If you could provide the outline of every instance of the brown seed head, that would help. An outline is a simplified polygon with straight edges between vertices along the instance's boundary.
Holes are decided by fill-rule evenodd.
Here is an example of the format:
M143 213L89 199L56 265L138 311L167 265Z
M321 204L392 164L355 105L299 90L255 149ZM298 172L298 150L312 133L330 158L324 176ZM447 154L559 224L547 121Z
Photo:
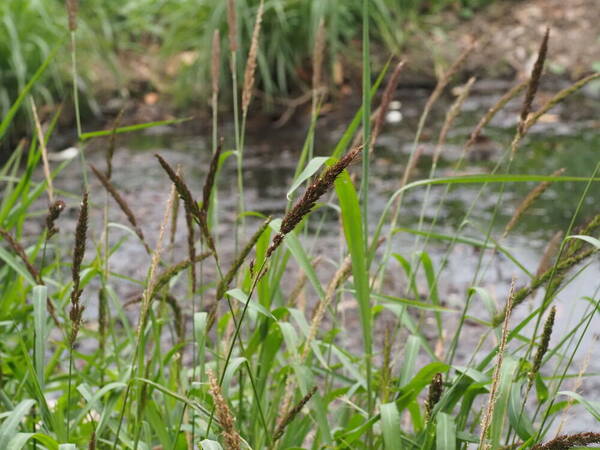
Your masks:
M47 240L54 236L59 231L55 224L55 222L58 218L60 214L64 209L66 204L61 200L57 200L49 206L48 213L46 217L46 224L47 234L46 238Z
M214 30L211 53L211 74L212 88L213 102L217 100L219 91L220 69L221 53L220 42L220 33L218 29Z
M426 419L430 420L432 416L432 412L435 406L439 401L441 397L443 390L443 378L442 373L437 373L432 380L429 389L427 400L425 402L425 411Z
M252 92L254 87L259 43L259 39L264 9L264 2L261 0L257 13L251 41L251 44L248 56L244 77L244 83L242 95L242 111L244 116L247 115L248 108L252 97Z
M227 12L228 32L230 47L231 52L237 52L237 26L236 7L235 0L227 0Z
M240 437L235 428L235 421L230 409L222 394L221 388L214 373L210 369L208 372L208 376L210 388L210 392L214 402L216 411L222 428L222 434L226 444L226 449L236 450L240 449Z
M75 31L77 28L77 22L78 4L78 0L66 0L66 6L68 14L68 25L70 31Z
M556 313L556 308L557 307L553 306L545 322L543 331L540 343L535 356L531 372L529 374L530 382L532 382L536 375L540 370L543 358L548 350Z
M286 427L288 426L317 391L317 387L315 385L285 416L284 416L278 425L274 433L273 443L282 437Z
M530 113L533 101L537 92L544 65L548 47L549 34L550 30L547 28L538 52L537 58L532 71L520 115L520 122L518 128L518 133L522 135L525 129L525 123Z
M301 221L314 207L319 198L327 192L333 185L338 176L353 162L355 161L362 150L362 146L357 146L352 149L337 162L325 170L322 175L318 178L307 188L302 197L298 200L293 208L287 212L282 221L280 231L273 239L272 243L266 253L267 259L273 253L283 240L284 236L293 230Z
M577 447L583 447L600 443L600 433L594 432L585 432L569 435L562 435L544 444L538 444L532 447L532 450L565 450Z

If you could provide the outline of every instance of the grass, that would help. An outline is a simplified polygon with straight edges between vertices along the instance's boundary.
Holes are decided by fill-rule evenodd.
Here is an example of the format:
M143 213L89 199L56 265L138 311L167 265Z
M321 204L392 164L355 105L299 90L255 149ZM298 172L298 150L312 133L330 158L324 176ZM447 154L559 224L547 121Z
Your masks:
M97 93L128 97L136 94L136 83L148 83L155 90L168 95L177 105L202 104L211 96L210 82L211 50L214 30L221 30L220 38L226 41L227 19L226 2L215 0L199 2L191 0L169 0L158 2L151 0L88 0L80 3L77 36L79 78L73 83L70 71L72 62L67 54L54 58L44 82L36 84L35 91L47 106L58 102L70 95L77 101L80 91L83 102L80 109L88 116L99 111L100 105L92 101ZM268 38L261 40L257 61L257 70L260 75L260 88L268 101L293 95L310 87L309 61L321 19L327 24L327 63L323 78L330 84L344 72L351 73L360 63L360 49L351 43L360 40L362 25L362 2L358 0L339 2L302 2L286 0L268 0L264 2L265 11L262 32ZM0 6L0 34L7 37L0 44L0 112L6 113L25 84L57 44L68 47L72 38L64 0L5 0ZM390 52L397 54L405 40L402 24L408 25L446 9L470 11L484 6L489 0L466 0L406 1L399 7L395 0L377 0L370 9L371 39ZM255 15L260 1L245 0L235 3L238 10L239 55L247 55L250 47ZM147 56L151 56L153 76L145 78L119 63L143 52ZM222 52L219 65L226 69L230 64L228 52ZM353 49L349 57L340 57L341 50ZM224 95L231 95L234 91L226 89ZM149 63L139 60L137 65Z
M600 286L584 286L582 313L561 337L553 328L566 320L559 307L566 286L576 285L582 272L594 269L600 248L598 212L584 210L585 201L600 181L600 160L579 173L515 174L522 143L543 112L600 74L591 75L534 109L533 104L546 50L541 50L531 80L498 99L498 105L474 127L473 140L509 99L526 93L514 140L488 173L459 176L471 139L450 176L437 176L435 159L426 179L413 179L422 133L429 115L467 54L461 56L441 77L422 114L406 168L381 215L372 221L369 160L379 125L394 89L388 88L377 111L373 101L380 82L396 83L402 64L390 76L385 68L373 84L369 54L370 34L366 25L363 40L363 104L328 158L310 156L318 119L320 79L314 77L312 121L284 216L271 219L245 209L243 184L237 187L237 217L246 217L244 225L216 238L223 221L218 196L222 169L233 155L237 182L243 183L246 102L242 100L242 119L228 141L236 143L233 151L218 146L218 129L213 130L212 162L201 194L195 192L187 169L175 167L158 154L157 166L164 170L164 206L159 205L161 224L144 223L112 182L113 173L128 170L112 164L116 135L156 125L149 123L94 132L80 132L80 140L106 139L106 166L90 168L106 191L68 193L52 187L70 160L49 168L43 152L60 116L60 109L44 128L31 121L31 145L18 144L0 171L0 405L0 448L164 448L371 448L402 449L573 448L599 442L598 432L555 435L569 408L576 403L600 421L598 401L564 389L567 379L592 376L574 363L598 310ZM527 183L539 184L516 211L522 216L543 189L559 189L568 182L582 187L563 237L535 272L517 259L503 241L513 226L498 223L504 195ZM456 244L473 246L481 256L458 306L446 303L440 284ZM441 229L439 211L451 189L468 186L479 192L454 231ZM500 255L509 257L525 282L498 293L500 305L481 281ZM438 213L430 224L421 219L414 230L397 226L406 192L425 190L425 200ZM131 261L131 265L148 267L146 275L137 280L110 268L124 239L135 239L148 251L144 260ZM23 89L0 124L1 140L29 95L41 103L36 88L49 60ZM473 81L469 81L449 111L438 140L440 149ZM486 224L472 219L484 195L496 195L496 203ZM319 249L325 228L340 235L339 248L332 253ZM341 301L355 304L360 328L355 330L340 314ZM371 26L378 3L363 1L360 20ZM479 340L475 347L463 338L465 323L477 324ZM81 201L76 228L63 223L65 212ZM172 234L183 234L187 251L171 251ZM224 45L235 74L242 51ZM115 234L112 209L119 210L129 225L117 225L125 234ZM393 291L386 281L403 269L402 290ZM414 237L412 248L393 247L400 235ZM433 240L446 243L443 258L433 258ZM532 307L517 323L513 317L526 301ZM339 221L326 221L323 207L331 205ZM174 229L177 214L185 214L186 228ZM135 299L127 303L122 293L135 285ZM346 342L345 337L359 335L362 347ZM286 281L299 272L301 280L295 288ZM148 239L150 226L160 229L156 240ZM99 224L90 219L96 211L103 217ZM219 125L215 101L213 125ZM140 304L134 315L125 309ZM82 181L88 169L82 159ZM212 86L213 96L225 88ZM96 297L99 311L90 311ZM240 89L234 75L232 90ZM267 38L255 31L259 43ZM39 223L39 234L30 232Z

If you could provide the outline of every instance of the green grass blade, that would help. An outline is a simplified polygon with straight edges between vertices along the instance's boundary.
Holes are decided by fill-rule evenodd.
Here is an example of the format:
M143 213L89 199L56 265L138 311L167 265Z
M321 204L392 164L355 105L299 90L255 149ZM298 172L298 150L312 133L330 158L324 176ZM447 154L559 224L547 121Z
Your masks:
M11 107L6 115L0 123L0 142L2 140L24 100L30 92L33 87L44 73L53 59L59 47L57 44L49 54L25 86Z
M15 436L22 420L28 413L35 403L35 401L31 399L27 399L21 401L10 414L0 427L0 448L7 448L8 444Z
M335 187L339 200L341 210L344 233L352 261L352 271L356 293L356 298L359 306L363 337L364 351L366 360L368 401L369 411L371 410L371 368L372 346L372 323L370 293L369 276L367 266L365 240L363 236L362 218L357 194L348 173L344 171L335 182Z
M454 418L448 414L440 411L436 416L437 423L436 424L436 450L456 450L456 423Z
M150 122L122 127L91 132L81 133L80 139L83 141L93 138L105 136L109 136L113 134L118 134L138 131L154 127L176 124L192 120L194 117L185 117L187 118L171 119L167 120Z
M401 418L395 403L391 401L391 403L382 404L380 407L381 421L381 426L385 448L387 450L402 450L402 443L399 437L398 429L399 431L401 428Z
M34 353L35 357L34 362L39 384L43 389L45 384L44 375L47 332L47 324L46 320L47 316L47 305L46 307L47 290L47 286L35 286L33 289L34 325L35 340Z

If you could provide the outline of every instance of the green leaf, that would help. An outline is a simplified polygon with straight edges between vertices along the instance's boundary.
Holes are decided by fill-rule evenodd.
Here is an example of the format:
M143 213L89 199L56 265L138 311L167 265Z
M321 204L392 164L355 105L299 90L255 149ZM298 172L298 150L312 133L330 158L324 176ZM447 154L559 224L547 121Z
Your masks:
M585 407L586 410L598 421L600 421L600 402L594 401L589 401L584 398L579 394L569 391L561 391L556 395L564 395L572 398Z
M16 272L26 280L29 284L33 285L37 284L22 262L2 247L0 247L0 260L2 260Z
M407 384L410 377L415 369L416 359L419 351L420 345L420 339L413 335L408 337L404 351L404 356L401 369L399 381L399 386L403 386Z
M112 128L107 130L101 130L99 131L82 133L80 137L82 141L92 138L112 135L113 133L117 134L137 131L158 126L176 124L188 121L193 119L193 117L185 117L187 118L174 119L159 121L150 122L122 127L116 128L117 129Z
M509 402L515 373L519 365L518 361L509 355L505 355L499 376L500 378L497 391L496 400L493 411L492 419L490 425L490 435L492 448L499 448L502 437L505 431L505 424L508 413Z
M344 233L352 261L352 271L357 302L358 302L361 320L365 354L370 358L372 345L372 325L369 278L367 267L366 251L365 242L363 237L362 218L357 194L348 173L344 171L335 181L335 187L340 203ZM370 377L370 372L367 377L367 383L369 383Z
M201 441L200 445L203 450L223 450L222 446L216 441L207 439L203 439L205 440Z
M436 416L436 450L456 450L456 426L455 419L447 413L442 412L438 412Z
M28 413L35 403L35 401L31 399L27 399L21 401L14 409L0 427L0 450L8 447L10 441L16 436L20 424L23 419Z
M325 298L325 292L311 263L309 258L295 232L293 230L291 233L287 234L284 240L284 243L291 253L298 264L304 272L308 279L320 298ZM279 232L281 224L281 218L271 221L270 226L274 231Z
M522 391L523 383L520 381L513 381L511 388L509 404L509 421L512 427L514 428L521 440L526 441L535 434L533 424L525 408L522 407L523 402Z
M44 377L45 361L47 330L47 324L46 320L47 316L47 309L46 305L47 293L47 286L35 286L33 289L34 325L35 337L34 353L35 357L34 363L37 377L40 385L43 390L45 382Z
M46 435L38 433L17 433L11 440L5 450L19 450L25 447L28 442L33 439L39 442L45 446L47 450L58 450L59 446L57 442L52 438Z
M587 235L571 235L573 236L569 236L565 239L579 239L584 241L590 244L600 250L600 240Z
M237 300L244 305L249 301L248 308L257 312L272 320L276 321L276 319L265 307L261 305L257 302L251 299L248 299L248 295L238 288L236 288L226 292L226 294Z
M400 440L398 431L401 427L401 421L399 413L395 403L391 401L391 403L382 404L380 407L381 421L381 426L385 448L387 450L402 450L402 443Z
M286 195L287 199L291 201L292 194L308 179L317 172L322 165L330 158L326 157L315 157L309 162L301 173L297 177L288 191Z

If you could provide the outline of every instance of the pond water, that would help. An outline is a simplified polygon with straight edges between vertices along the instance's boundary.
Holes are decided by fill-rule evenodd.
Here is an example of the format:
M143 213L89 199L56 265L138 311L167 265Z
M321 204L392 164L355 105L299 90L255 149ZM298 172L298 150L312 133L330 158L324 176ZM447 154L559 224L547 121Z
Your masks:
M197 131L163 128L119 138L114 165L113 182L129 201L151 241L155 239L168 189L167 178L151 154L158 152L173 165L180 164L190 186L199 194L206 173L210 152L210 134L202 125ZM561 167L570 176L590 176L600 158L600 102L593 91L587 95L578 95L551 111L523 142L512 164L512 173L548 175ZM287 204L286 193L291 183L308 125L305 118L299 118L279 129L269 122L252 124L245 149L244 173L247 209L280 217ZM500 207L496 214L493 236L497 239L519 203L536 183L521 183L508 185L502 194L500 184L487 186L480 191L480 185L463 185L450 189L443 205L437 206L446 188L437 186L431 189L424 211L425 230L435 219L434 232L451 234L463 222L471 204L477 202L461 234L467 237L482 239L500 197ZM370 221L374 226L391 194L398 188L406 160L410 152L418 118L428 93L425 89L399 89L396 102L374 152L372 165ZM526 269L535 273L545 246L557 230L567 230L585 184L564 182L552 185L534 204L502 243ZM499 305L504 305L511 279L515 275L519 286L528 279L517 266L503 255L480 251L464 244L459 244L448 254L448 263L439 281L440 296L447 307L459 309L463 307L466 291L473 283L486 289ZM435 176L451 176L468 134L480 116L510 85L500 81L477 83L445 145ZM461 174L490 172L510 145L520 105L518 101L509 103L485 131L485 138L472 150L459 170ZM555 338L567 333L589 305L584 296L598 298L600 265L596 258L559 296ZM225 258L232 256L233 246L230 239L237 202L234 162L232 157L224 167L219 182L219 195L221 226L218 233ZM322 116L316 134L316 154L327 155L340 137L359 105L351 104L339 111ZM571 373L576 373L591 354L588 371L597 375L585 378L581 389L596 400L600 391L600 361L595 332L589 332L583 341ZM444 97L434 110L423 135L423 154L413 179L427 178L431 163L431 156L445 112L452 99ZM147 261L143 248L131 239L122 245L111 264L112 270L142 278L148 265L132 262ZM407 192L397 226L407 229L416 228L425 200L425 187ZM334 214L328 212L316 247L320 253L339 255L339 228ZM470 359L483 328L472 321L465 325L457 362ZM600 186L595 182L584 201L577 223L582 223L599 212ZM58 181L59 187L71 192L80 190L80 166L75 160ZM574 407L567 431L588 431L594 427L594 420L579 407ZM414 236L406 231L395 235L392 249L408 258L414 249ZM402 294L404 280L400 267L394 266L385 281L385 288L392 294ZM437 266L447 251L447 243L430 240L425 248ZM513 326L539 304L539 295L513 311ZM474 299L471 315L487 320L489 316L480 300ZM92 151L87 156L87 161L103 168L104 151ZM361 348L360 335L350 333L344 338L346 348ZM344 320L356 321L351 303L342 313ZM220 129L223 136L234 136L230 122ZM483 269L477 279L472 278L481 256ZM319 273L326 280L333 269L326 265ZM125 223L119 211L112 211L112 220ZM124 287L124 296L136 292L137 286ZM596 318L589 329L597 330L600 323ZM95 215L100 224L101 208L96 208ZM450 319L447 326L451 335L454 322ZM91 189L100 191L99 185L93 181ZM571 380L562 389L571 389ZM183 248L185 237L179 243Z

